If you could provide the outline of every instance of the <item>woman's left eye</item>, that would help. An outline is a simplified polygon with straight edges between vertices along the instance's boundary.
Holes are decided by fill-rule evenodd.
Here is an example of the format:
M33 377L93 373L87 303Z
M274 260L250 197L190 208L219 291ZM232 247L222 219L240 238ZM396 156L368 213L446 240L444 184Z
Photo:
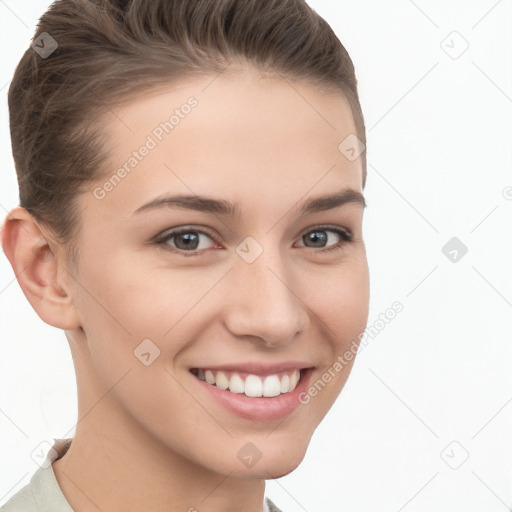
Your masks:
M353 236L351 232L345 229L342 229L330 227L319 227L309 231L300 238L304 241L307 240L313 242L313 248L318 248L318 244L322 245L319 252L325 252L333 250L338 250L343 248L345 244L353 241ZM326 249L322 244L327 242L334 237L328 235L328 233L335 234L334 238L338 237L341 241L339 243L329 244Z
M172 251L185 256L193 256L198 255L205 251L208 247L201 246L201 238L204 237L213 241L212 237L204 231L190 228L184 228L167 233L159 237L154 241L159 245L170 245ZM301 236L303 242L303 246L319 250L314 252L324 252L342 249L345 244L353 241L353 236L351 232L346 229L342 229L330 227L318 227ZM304 245L309 241L314 245L308 246ZM334 244L327 243L334 239ZM339 238L339 242L337 244L335 238Z

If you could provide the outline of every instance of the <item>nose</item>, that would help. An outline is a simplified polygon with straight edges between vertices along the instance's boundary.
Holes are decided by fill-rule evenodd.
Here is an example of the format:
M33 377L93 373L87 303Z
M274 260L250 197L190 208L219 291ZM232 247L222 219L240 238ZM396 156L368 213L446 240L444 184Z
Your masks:
M261 256L251 263L241 260L237 260L233 269L230 273L230 290L225 320L227 329L236 337L248 337L271 348L283 347L293 342L300 333L305 331L309 324L309 315L305 300L294 288L298 288L298 283L294 276L293 269L286 267L277 251L273 254L266 250Z

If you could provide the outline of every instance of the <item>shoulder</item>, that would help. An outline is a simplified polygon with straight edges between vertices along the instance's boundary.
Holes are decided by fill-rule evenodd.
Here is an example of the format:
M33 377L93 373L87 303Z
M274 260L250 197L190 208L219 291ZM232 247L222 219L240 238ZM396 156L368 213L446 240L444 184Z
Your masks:
M266 511L264 512L283 512L267 497L265 497Z
M53 512L73 512L73 510L63 494L56 479L52 466L52 463L66 452L70 445L72 438L65 439L56 439L54 444L49 451L46 458L30 479L29 483L22 488L14 495L0 508L0 512L38 512L51 510Z
M37 472L36 472L28 484L26 485L6 502L4 505L0 507L0 512L37 512L37 504L32 491L34 484L34 479L36 478Z

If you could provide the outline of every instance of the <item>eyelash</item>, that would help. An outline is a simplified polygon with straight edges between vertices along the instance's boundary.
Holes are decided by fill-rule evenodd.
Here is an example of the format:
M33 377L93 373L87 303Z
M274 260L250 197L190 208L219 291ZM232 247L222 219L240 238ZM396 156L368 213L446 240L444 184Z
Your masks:
M202 230L188 227L178 229L164 235L156 238L155 243L159 246L163 246L164 250L169 250L174 253L187 257L194 256L198 256L204 253L208 249L192 251L186 251L169 246L166 242L175 237L181 234L193 232L206 235L207 236L217 243L217 242L213 236ZM304 233L301 237L316 231L326 231L335 233L340 236L341 242L325 248L320 248L315 251L313 247L314 252L326 253L343 249L346 243L353 243L353 235L349 230L336 228L329 226L319 226Z

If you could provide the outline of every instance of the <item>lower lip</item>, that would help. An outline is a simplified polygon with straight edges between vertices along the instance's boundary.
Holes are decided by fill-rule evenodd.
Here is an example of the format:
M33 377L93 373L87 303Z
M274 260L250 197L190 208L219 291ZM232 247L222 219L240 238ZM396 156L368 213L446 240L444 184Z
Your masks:
M259 421L269 421L281 419L293 412L301 403L298 396L307 389L312 370L313 369L309 368L301 371L301 377L294 390L275 397L249 397L244 394L233 393L227 390L222 390L213 385L201 380L192 374L193 379L213 398L230 411L243 418Z

